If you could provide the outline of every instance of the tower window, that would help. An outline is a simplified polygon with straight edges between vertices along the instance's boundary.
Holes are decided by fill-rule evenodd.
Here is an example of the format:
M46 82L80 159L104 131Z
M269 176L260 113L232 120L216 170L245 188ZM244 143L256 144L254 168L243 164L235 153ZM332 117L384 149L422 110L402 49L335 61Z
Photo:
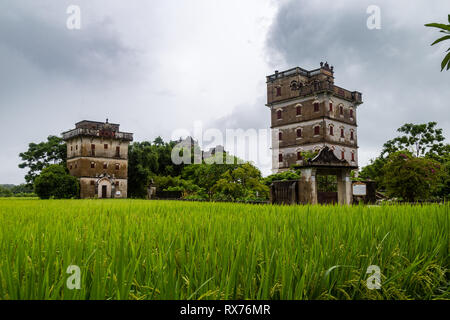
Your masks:
M353 118L353 109L350 109L350 118Z
M95 168L95 162L91 162L91 168Z
M320 133L320 127L319 126L315 126L314 129L314 135L319 135Z
M278 158L279 162L283 162L283 155L280 153Z
M107 169L107 163L104 163L103 165L103 169Z
M341 133L340 137L343 138L344 138L344 130L345 129L341 128Z
M118 145L116 148L116 157L120 157L120 148Z
M339 111L341 116L342 115L344 114L344 110L343 106L340 106Z
M78 145L76 145L76 150L78 150Z
M282 139L282 134L281 130L278 134L278 137L281 142Z
M314 103L314 112L318 112L319 110L319 103L315 102L317 103Z
M296 133L297 137L302 137L302 131L300 128L296 130Z
M351 154L351 161L355 161L355 155L353 151Z
M281 119L282 117L282 112L283 111L279 110L277 112L277 119Z
M350 133L350 139L353 140L354 140L354 133L352 130Z
M331 101L329 104L329 111L332 112L333 110L333 105Z
M108 149L108 144L104 144L104 149Z
M297 160L302 160L303 159L302 155L300 151L298 151L297 154Z
M341 159L344 159L345 157L345 152L343 151L341 151Z
M95 156L95 144L91 144L91 152L92 156Z
M71 145L70 150L73 151L73 146L72 147Z
M120 164L115 164L115 169L118 170L120 169Z
M296 109L296 115L301 115L302 113L301 106L297 106Z
M334 135L333 132L333 126L330 126L329 129L329 133L332 137Z
M276 87L276 94L277 98L279 96L281 96L281 87Z

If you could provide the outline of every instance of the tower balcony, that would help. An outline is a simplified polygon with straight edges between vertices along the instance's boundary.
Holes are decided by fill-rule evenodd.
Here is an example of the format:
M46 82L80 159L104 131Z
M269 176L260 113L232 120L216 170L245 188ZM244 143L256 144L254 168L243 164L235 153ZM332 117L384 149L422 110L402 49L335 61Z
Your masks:
M335 85L331 82L326 80L324 81L317 81L309 85L303 86L296 89L298 92L298 96L301 97L311 95L322 92L329 92L341 98L357 103L362 103L362 93L355 91L350 91Z
M110 130L102 130L82 128L77 128L72 130L62 133L63 140L67 141L76 137L82 136L93 137L105 138L118 140L129 141L133 141L133 134L131 133L122 132Z

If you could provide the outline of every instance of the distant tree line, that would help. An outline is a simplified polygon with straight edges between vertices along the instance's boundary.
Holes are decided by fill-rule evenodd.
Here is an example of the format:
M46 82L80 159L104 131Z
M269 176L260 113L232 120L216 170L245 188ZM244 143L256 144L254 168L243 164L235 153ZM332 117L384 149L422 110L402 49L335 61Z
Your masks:
M32 197L36 196L33 191L33 187L27 184L14 185L10 184L3 184L5 185L0 185L0 197Z
M214 200L236 200L245 201L264 200L268 199L269 189L263 182L260 170L250 163L243 161L225 152L214 153L215 158L222 157L222 163L214 163L211 158L202 159L200 163L194 164L193 157L196 151L201 154L200 147L195 143L191 143L191 164L173 164L171 156L173 148L181 141L174 141L164 142L160 136L152 142L145 141L132 143L129 148L128 189L129 197L136 198L143 198L147 196L147 188L151 184L161 191L180 191L185 199Z
M267 200L269 195L269 187L275 180L293 180L301 178L299 172L294 169L263 178L259 169L253 165L225 152L218 152L214 157L222 157L222 163L214 163L211 158L202 159L200 164L194 164L194 152L202 152L196 142L191 145L191 164L174 164L171 157L172 151L180 141L165 141L159 137L152 141L135 142L129 145L128 186L128 194L130 198L146 198L150 184L161 191L177 191L186 199L212 200L249 201ZM401 135L384 143L382 152L358 173L357 180L374 180L377 184L378 190L388 197L406 201L413 201L435 199L449 199L450 189L450 145L446 144L442 129L437 128L437 122L430 122L425 124L417 124L407 123L398 129ZM20 154L24 162L18 167L29 168L26 177L27 184L19 186L15 189L0 186L0 196L9 196L13 194L29 193L32 189L40 198L77 198L79 194L79 184L77 179L69 175L66 165L66 149L64 141L60 137L50 136L45 143L30 143L28 151ZM306 160L316 155L313 153L304 155ZM317 182L328 185L326 180Z

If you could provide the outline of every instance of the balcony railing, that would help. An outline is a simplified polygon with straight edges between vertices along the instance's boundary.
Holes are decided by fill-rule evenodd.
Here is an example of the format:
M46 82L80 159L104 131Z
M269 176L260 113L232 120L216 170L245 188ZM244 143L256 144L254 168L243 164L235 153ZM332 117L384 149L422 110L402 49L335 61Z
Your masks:
M298 91L298 97L306 96L325 91L331 92L337 96L350 101L358 103L362 103L362 94L356 91L352 92L342 88L335 85L332 82L324 80L326 81L318 81L302 86L298 86L292 89Z
M302 75L307 77L311 77L312 76L320 73L320 68L309 71L299 67L297 67L284 71L280 72L276 72L275 74L268 76L267 75L267 80L270 81L289 76L299 74L297 75Z
M133 135L132 133L120 132L111 131L107 132L100 130L89 129L81 128L77 128L79 129L74 129L69 131L62 134L64 140L68 140L74 137L79 136L86 136L103 137L129 141L133 141Z

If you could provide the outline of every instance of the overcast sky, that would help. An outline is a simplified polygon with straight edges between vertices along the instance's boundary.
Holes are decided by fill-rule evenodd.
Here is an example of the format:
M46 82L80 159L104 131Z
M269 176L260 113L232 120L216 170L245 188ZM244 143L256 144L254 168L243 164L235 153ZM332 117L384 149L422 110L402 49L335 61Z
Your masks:
M436 120L447 138L450 131L449 103L450 99L450 72L440 72L440 64L449 43L430 47L431 43L441 34L435 29L423 27L428 22L448 23L447 16L450 12L450 1L387 1L348 0L344 1L200 0L133 1L91 0L38 0L34 1L2 0L0 4L0 131L2 139L0 158L0 183L22 183L25 171L18 168L19 153L26 150L29 142L38 142L74 127L74 123L84 119L121 123L122 131L133 132L136 141L152 140L159 135L168 141L178 129L193 130L195 121L201 121L203 128L267 129L270 124L269 110L265 105L266 96L265 77L276 69L282 70L297 66L309 69L316 69L321 61L327 61L335 67L335 84L348 89L362 92L364 103L358 108L359 166L367 164L370 158L376 157L385 141L396 136L396 129L406 122L422 123ZM81 30L69 30L66 25L68 6L74 4L81 8ZM368 30L366 23L368 6L373 4L381 8L381 29ZM270 162L260 161L259 166L265 175L270 173Z

